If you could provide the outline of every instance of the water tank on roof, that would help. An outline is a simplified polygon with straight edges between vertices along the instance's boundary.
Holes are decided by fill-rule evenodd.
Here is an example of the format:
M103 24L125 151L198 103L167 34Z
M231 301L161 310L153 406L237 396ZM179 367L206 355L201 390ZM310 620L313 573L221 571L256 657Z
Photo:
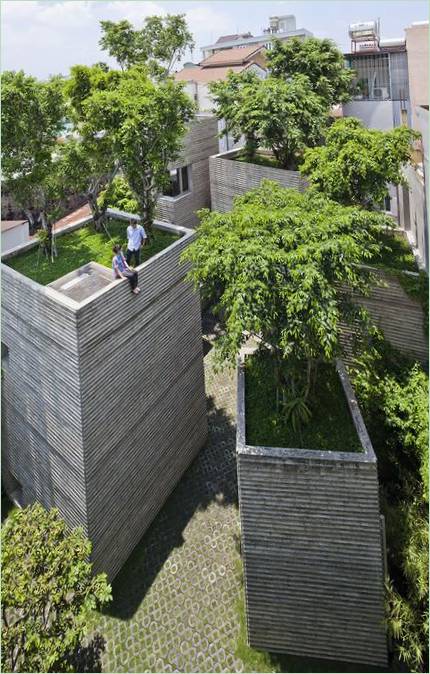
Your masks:
M366 22L362 22L351 24L349 26L349 37L354 40L358 38L367 39L374 39L379 36L379 29L377 21L370 21Z

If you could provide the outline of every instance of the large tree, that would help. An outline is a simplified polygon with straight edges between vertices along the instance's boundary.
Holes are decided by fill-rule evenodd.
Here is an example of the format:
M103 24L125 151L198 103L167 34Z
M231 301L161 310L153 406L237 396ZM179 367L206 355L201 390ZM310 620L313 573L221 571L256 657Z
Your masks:
M404 182L402 167L411 160L412 140L419 135L409 128L399 127L389 131L383 131L366 128L360 120L351 117L337 120L327 131L324 145L306 150L300 170L309 180L310 184L330 198L343 204L370 207L374 205L381 206L388 193L387 183L399 184Z
M282 42L275 38L272 44L272 49L267 52L267 58L270 74L277 78L288 79L298 74L306 75L309 79L311 88L321 97L325 100L328 106L348 101L351 97L354 73L345 67L343 55L332 41L328 39L308 38L301 40L297 38Z
M76 65L72 67L70 75L65 85L65 91L69 114L73 122L76 134L65 143L60 149L62 175L67 182L74 187L75 191L85 193L91 209L94 225L97 230L104 226L106 217L105 208L101 206L98 198L102 190L107 188L120 170L120 161L115 152L115 148L112 137L101 128L94 124L88 111L88 102L99 92L115 90L120 78L120 72L110 70L100 63L93 66Z
M171 73L176 63L181 60L187 49L192 49L194 45L193 37L188 29L184 14L174 15L169 14L165 17L155 16L145 17L144 26L140 29L134 29L131 23L126 20L117 22L107 21L101 21L102 35L100 42L101 47L117 60L122 69L130 68L134 65L147 65L153 74L162 76Z
M368 327L365 314L351 299L350 292L369 293L372 276L361 266L380 250L375 236L387 218L379 213L341 206L316 193L288 190L271 181L263 181L261 186L235 199L233 210L227 213L201 211L201 220L196 241L190 245L183 257L192 263L190 278L210 297L217 295L220 299L215 310L222 318L224 329L218 340L218 355L233 362L246 339L246 332L258 335L273 348L279 387L294 388L306 399L320 361L330 361L343 352L340 337L342 326L364 320L363 326Z
M46 512L38 503L11 514L3 526L1 538L2 576L1 596L2 604L2 667L4 671L54 672L65 671L76 671L76 658L78 650L88 629L88 622L91 611L111 599L110 587L107 583L105 574L92 576L91 565L87 560L91 546L80 529L69 530L55 509Z
M226 80L211 83L210 90L213 96L218 116L226 121L226 131L233 133L236 142L243 134L245 138L244 155L250 162L254 159L259 146L270 149L282 168L296 169L298 158L305 147L314 145L321 139L323 131L328 121L328 111L323 99L314 93L306 76L298 75L287 80L273 77L261 80L255 73L249 72L237 74L230 72Z
M101 138L112 147L114 155L137 201L142 222L151 231L157 197L168 182L168 164L177 157L180 151L187 124L194 115L194 105L190 98L184 93L182 85L174 82L173 78L167 77L159 81L153 81L144 67L136 66L123 72L116 71L117 77L115 84L104 89L98 89L85 99L83 106L86 134L94 138Z
M56 153L58 149L58 138L63 130L65 111L61 77L52 77L47 82L42 82L33 77L25 75L23 71L4 71L1 80L1 105L2 177L6 191L10 192L26 214L31 226L36 226L39 221L48 232L48 239L51 241L53 219L58 215L59 195L59 187L56 180Z

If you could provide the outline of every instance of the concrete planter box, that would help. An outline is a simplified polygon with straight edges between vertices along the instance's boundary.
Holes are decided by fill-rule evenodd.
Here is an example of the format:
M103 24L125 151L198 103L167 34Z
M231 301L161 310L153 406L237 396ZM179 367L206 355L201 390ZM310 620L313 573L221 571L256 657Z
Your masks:
M382 622L384 618L384 546L383 525L379 510L377 467L376 458L350 383L341 362L337 366L352 418L363 448L363 453L339 452L253 446L246 443L245 375L243 355L238 362L237 458L243 558L244 562L248 637L251 646L274 652L383 666L387 664L386 634Z
M251 189L259 186L262 179L269 179L277 182L283 187L296 189L303 192L309 183L303 179L298 171L291 171L233 160L241 150L234 150L209 157L209 169L212 209L223 213L232 209L234 197L245 193Z
M141 292L137 297L131 294L126 280L113 280L108 269L92 263L44 287L2 264L2 350L8 355L3 358L3 399L5 416L6 454L3 458L12 479L20 485L24 504L38 499L46 507L56 506L70 526L81 525L93 544L94 571L106 571L111 579L115 576L205 441L207 429L199 297L184 278L189 266L178 263L181 255L195 235L193 231L163 223L155 223L156 227L181 234L181 238L138 267ZM81 282L93 290L78 301L73 298L74 287Z

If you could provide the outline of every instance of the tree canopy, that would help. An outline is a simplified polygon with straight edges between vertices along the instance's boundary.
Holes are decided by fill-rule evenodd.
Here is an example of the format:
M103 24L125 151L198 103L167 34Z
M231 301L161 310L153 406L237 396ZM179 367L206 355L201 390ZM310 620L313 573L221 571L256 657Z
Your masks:
M303 75L294 76L288 80L271 77L262 80L253 72L236 74L230 72L225 80L211 83L210 89L217 107L217 115L225 120L227 132L233 133L236 141L243 135L245 136L245 156L252 161L259 146L270 149L283 168L296 169L298 156L305 147L315 145L321 138L328 119L328 112L323 100L311 89L308 78Z
M107 21L101 21L102 35L100 42L100 46L116 59L122 70L136 65L146 65L153 74L164 75L170 73L177 62L181 60L187 49L192 49L194 45L193 37L188 29L184 14L168 15L164 17L155 15L145 18L144 27L138 30L133 28L132 24L126 20L117 22Z
M358 265L369 260L380 249L375 237L381 224L388 222L384 215L359 209L343 207L319 194L285 189L270 181L262 181L261 186L235 199L233 209L226 214L201 210L201 223L197 231L197 238L183 256L192 263L190 277L210 298L217 294L220 298L215 311L223 315L225 331L218 339L219 357L233 362L245 339L244 330L260 335L264 341L273 346L280 360L305 361L330 360L341 352L340 334L342 325L356 319L360 309L354 308L340 286L345 283L351 291L368 292L371 276Z
M123 72L116 71L117 76L113 85L103 89L99 88L86 98L82 104L85 134L93 139L102 139L110 147L137 201L143 224L151 229L157 196L168 180L167 170L168 164L178 156L187 122L191 120L194 114L194 105L190 98L183 92L183 86L169 77L156 82L150 78L145 68L135 66Z
M330 198L343 204L364 206L381 205L388 194L387 183L403 183L402 168L411 158L411 141L418 136L414 131L406 127L398 127L390 131L383 131L366 128L360 120L349 117L337 120L327 131L324 145L306 150L304 154L304 160L300 167L300 172L309 179L310 184Z
M2 604L2 667L4 671L74 671L74 658L88 627L88 619L91 611L111 598L110 587L107 583L105 573L92 577L91 564L87 561L91 546L80 529L69 530L55 509L47 511L37 503L24 509L14 512L3 525L1 538L2 576L1 596Z
M25 75L23 71L4 71L1 77L1 107L2 175L5 185L25 212L31 225L41 214L43 224L46 228L57 211L59 193L56 178L56 159L55 154L58 148L57 140L63 129L65 112L61 78L53 77L45 82L40 82L36 78Z
M328 106L348 101L351 97L354 72L345 67L343 55L331 40L310 37L303 40L296 38L283 42L276 38L272 41L272 49L267 52L268 69L273 77L288 79L299 74L308 76L311 89L322 98Z

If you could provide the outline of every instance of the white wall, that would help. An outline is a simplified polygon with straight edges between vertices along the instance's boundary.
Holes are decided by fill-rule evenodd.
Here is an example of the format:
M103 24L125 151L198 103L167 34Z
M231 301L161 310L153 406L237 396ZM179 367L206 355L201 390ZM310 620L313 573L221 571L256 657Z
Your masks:
M2 254L17 246L24 243L28 241L29 237L29 225L27 221L23 222L23 223L5 231L2 231L1 236L1 250Z
M360 119L369 128L373 128L381 130L389 130L393 128L393 106L391 101L352 101L343 105L343 112L344 116L351 116Z

